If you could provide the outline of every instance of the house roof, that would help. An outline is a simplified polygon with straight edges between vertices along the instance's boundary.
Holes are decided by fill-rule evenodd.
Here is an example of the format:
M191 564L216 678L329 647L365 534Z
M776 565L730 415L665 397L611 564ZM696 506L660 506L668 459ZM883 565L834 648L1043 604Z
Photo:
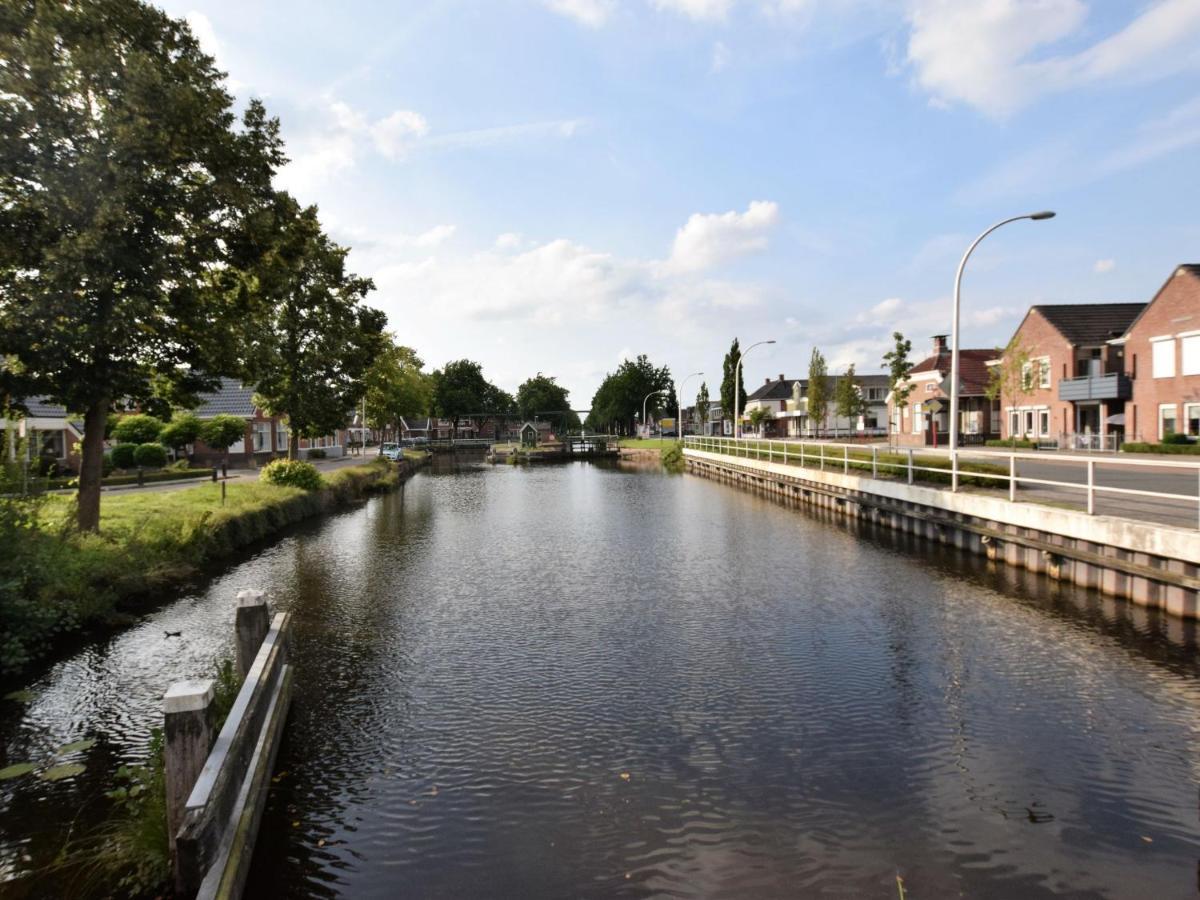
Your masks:
M986 363L995 357L995 350L974 348L960 350L960 380L962 393L979 395L984 393L989 382L989 373ZM928 372L950 373L951 365L951 354L948 349L929 357L912 367L909 374L913 375Z
M801 396L807 395L808 379L785 379L768 382L761 386L753 393L747 396L747 402L759 400L775 400L790 399L793 395L795 385L800 385ZM857 375L855 377L862 388L873 387L889 387L889 376L883 374ZM835 389L840 376L832 374L829 378L829 386L831 390Z
M1036 305L1032 309L1036 310L1069 342L1075 345L1100 345L1114 338L1122 336L1148 304L1142 303L1090 303L1086 304L1070 304Z
M28 398L24 403L28 411L26 415L30 418L65 418L67 414L65 407L52 403L43 397Z
M219 414L231 415L242 418L253 418L256 410L252 398L256 388L243 385L238 379L222 377L220 388L216 391L200 395L200 403L194 414L201 419L211 418Z
M793 386L798 380L785 378L767 382L747 396L747 402L759 400L772 400L787 399L791 397L793 392Z
M1151 299L1128 325L1124 333L1116 337L1126 338L1145 312L1158 298L1174 278L1185 274L1200 280L1200 264L1181 264L1174 269L1171 274Z

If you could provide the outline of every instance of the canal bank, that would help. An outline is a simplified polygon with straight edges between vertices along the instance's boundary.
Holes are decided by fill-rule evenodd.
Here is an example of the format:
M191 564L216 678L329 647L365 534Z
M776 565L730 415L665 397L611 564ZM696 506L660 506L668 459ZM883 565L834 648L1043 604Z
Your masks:
M80 535L69 527L73 504L65 497L33 498L22 509L29 527L9 530L13 545L5 547L9 567L18 573L0 588L5 591L0 627L0 684L71 646L74 638L126 626L132 616L162 601L163 595L177 591L206 566L301 521L330 512L376 492L387 491L406 480L424 460L405 459L393 464L383 460L342 468L325 476L321 488L311 491L254 481L206 484L167 493L104 495L100 534Z
M1141 605L1186 618L1200 618L1200 531L1110 516L1097 516L1040 504L1016 503L994 496L924 486L842 472L778 463L762 459L742 458L686 447L684 451L688 472L778 497L784 497L852 518L861 519L981 555L987 559L1101 591Z

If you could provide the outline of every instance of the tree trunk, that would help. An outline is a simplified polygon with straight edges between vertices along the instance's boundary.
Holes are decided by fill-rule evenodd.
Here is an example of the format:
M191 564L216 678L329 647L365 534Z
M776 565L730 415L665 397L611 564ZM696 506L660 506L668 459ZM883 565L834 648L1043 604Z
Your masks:
M295 431L289 431L288 460L295 460L299 458L299 434Z
M103 476L104 436L110 404L107 398L95 400L85 413L84 426L84 437L81 456L78 496L77 525L81 531L92 532L99 530L100 518L101 484Z

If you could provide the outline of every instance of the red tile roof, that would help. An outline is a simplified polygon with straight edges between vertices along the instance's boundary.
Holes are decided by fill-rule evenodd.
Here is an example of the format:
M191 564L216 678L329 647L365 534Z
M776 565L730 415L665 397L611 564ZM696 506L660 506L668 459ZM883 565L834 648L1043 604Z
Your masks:
M989 382L989 374L986 362L995 358L997 354L994 349L960 349L960 371L961 395L983 395ZM936 371L948 376L951 366L951 353L947 350L924 359L910 370L910 374Z

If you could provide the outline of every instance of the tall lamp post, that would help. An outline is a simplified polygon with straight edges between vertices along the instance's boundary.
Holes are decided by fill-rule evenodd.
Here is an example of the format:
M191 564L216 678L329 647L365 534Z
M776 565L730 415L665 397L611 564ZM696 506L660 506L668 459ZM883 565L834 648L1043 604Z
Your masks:
M949 424L950 434L950 442L949 446L952 466L952 491L957 491L959 478L957 462L958 443L959 373L960 369L959 358L960 294L963 273L969 257L982 240L994 231L1007 224L1026 219L1036 221L1054 218L1055 211L1042 211L1008 218L994 224L981 233L968 247L959 264L956 275L954 294L951 345L950 402Z
M680 384L677 389L677 432L678 436L682 441L684 434L682 416L682 397L683 387L691 378L704 375L704 372L696 372L688 375Z
M643 410L642 423L643 427L646 427L647 417L647 402L650 397L659 394L669 393L670 392L664 389L653 391L646 395L643 402Z
M740 373L745 356L756 347L765 344L774 344L777 342L773 339L756 342L740 353L735 371L735 381L733 402L735 423L734 424L734 433L735 439L741 437L740 416L739 402L740 396Z

